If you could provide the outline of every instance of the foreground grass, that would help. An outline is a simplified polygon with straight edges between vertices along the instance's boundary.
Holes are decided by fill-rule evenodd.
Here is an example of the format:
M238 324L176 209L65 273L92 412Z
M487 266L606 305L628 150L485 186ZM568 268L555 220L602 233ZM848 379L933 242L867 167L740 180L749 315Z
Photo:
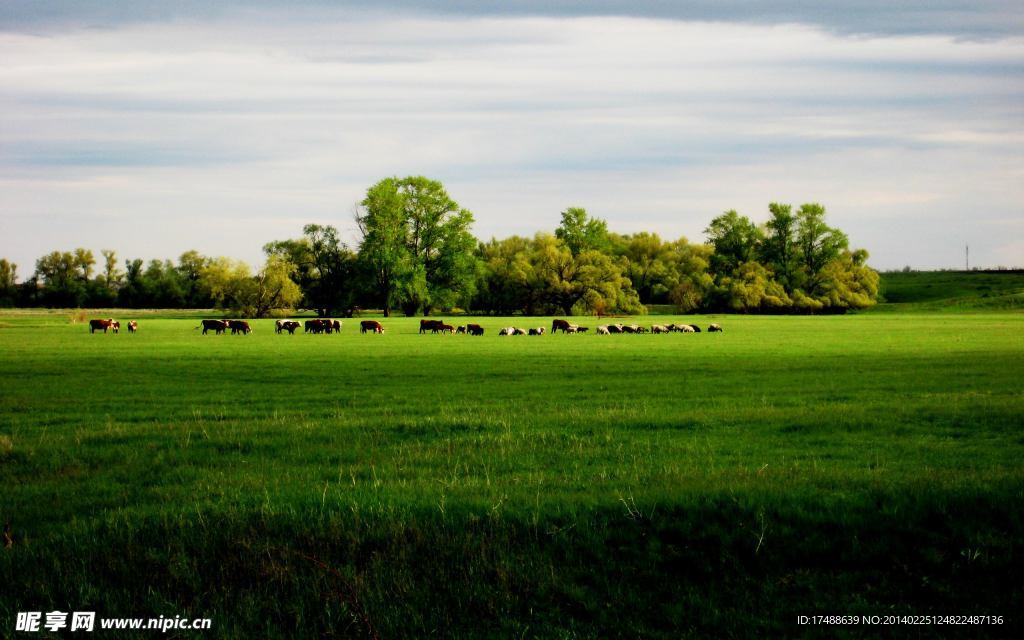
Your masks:
M17 610L97 610L102 616L212 616L217 636L695 636L738 637L815 633L795 624L797 614L991 614L1007 616L1006 626L974 632L1009 636L1020 627L1024 485L1021 381L1024 377L1024 316L987 314L932 316L895 314L821 318L699 318L724 324L724 335L496 337L497 327L550 324L550 320L484 319L485 337L417 336L415 320L389 319L385 335L359 335L352 320L338 336L273 335L270 322L257 322L252 336L200 336L194 320L146 319L138 335L93 335L59 315L0 317L0 480L4 487L0 519L11 521L16 544L0 554L0 635L10 633ZM865 630L818 629L825 638ZM964 635L954 627L925 633Z

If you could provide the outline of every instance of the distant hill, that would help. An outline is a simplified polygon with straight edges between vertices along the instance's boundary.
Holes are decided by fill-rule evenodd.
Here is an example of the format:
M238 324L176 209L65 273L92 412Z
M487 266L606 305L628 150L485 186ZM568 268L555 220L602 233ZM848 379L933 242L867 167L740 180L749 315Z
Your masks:
M871 310L875 312L896 311L969 311L1024 310L1024 270L1000 271L954 271L890 272L881 274L881 302Z

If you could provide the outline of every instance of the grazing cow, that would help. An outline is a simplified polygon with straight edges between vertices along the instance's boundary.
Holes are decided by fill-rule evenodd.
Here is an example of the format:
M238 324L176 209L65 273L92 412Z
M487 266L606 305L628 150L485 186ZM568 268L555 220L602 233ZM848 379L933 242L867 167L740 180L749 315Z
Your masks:
M519 328L514 328L512 336L513 335L527 335L527 331L523 329Z
M382 334L384 329L380 322L373 320L363 320L360 324L360 332L365 333L369 332Z
M651 325L651 332L656 334L667 333L670 331L666 326L662 325Z
M437 320L421 319L419 333L422 334L429 330L433 333L437 333L440 327L444 324L442 320Z
M110 327L113 322L113 319L93 319L89 321L90 329L90 333L93 333L97 330L102 329L105 334Z
M515 335L516 329L515 327L503 327L499 332L498 336L508 336Z
M201 325L203 335L207 334L208 330L214 330L217 335L225 333L228 327L228 322L223 320L202 320ZM201 327L196 327L197 329Z
M612 324L607 326L609 333L623 333L624 329L623 325L619 324Z
M119 333L120 325L119 321L114 320L110 320L110 327L113 333Z
M299 322L290 320L286 320L281 322L280 329L286 331L291 335L294 335L295 330L301 326ZM279 330L278 333L282 333Z
M455 328L454 326L449 324L441 323L436 328L435 332L454 334Z
M127 328L130 334L135 334L138 330L138 322L133 320L127 323Z
M470 324L466 326L470 335L476 336L480 336L484 335L484 328L477 324Z
M582 326L576 326L576 332L579 333L586 333L589 329L588 327Z
M599 335L606 335L610 334L609 326L607 325L601 325L597 327L596 333Z
M552 335L560 330L564 333L569 332L570 324L568 321L560 319L553 319L552 323L551 332Z
M540 327L536 328L529 328L528 334L532 336L537 335L544 335L545 331L545 327Z
M709 326L707 330L709 332L721 332L723 331L722 327L719 324L715 323Z
M329 320L333 329L335 333L340 333L342 328L342 322L339 320Z
M304 332L307 333L315 332L315 328L319 325L319 320L307 320L304 324Z
M245 335L251 333L252 330L248 322L243 320L228 320L228 328L230 328L232 335Z
M467 332L467 327L463 325L461 325L456 328L455 334L466 334Z
M620 325L620 329L622 333L636 333L637 325Z

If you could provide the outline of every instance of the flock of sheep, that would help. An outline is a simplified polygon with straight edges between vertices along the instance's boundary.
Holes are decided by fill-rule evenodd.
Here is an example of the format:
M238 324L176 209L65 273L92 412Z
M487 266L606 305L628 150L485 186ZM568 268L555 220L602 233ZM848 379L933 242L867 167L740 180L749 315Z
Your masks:
M635 334L642 333L670 333L674 332L689 333L701 333L700 327L694 324L674 324L654 324L649 328L634 324L609 324L601 325L596 328L596 334L603 335L629 333ZM589 327L577 325L564 320L555 319L552 323L551 334L560 331L564 333L585 333L589 331ZM522 335L545 335L545 327L525 329L514 327L503 327L499 332L499 336ZM718 323L713 323L708 327L707 332L722 332L722 328Z

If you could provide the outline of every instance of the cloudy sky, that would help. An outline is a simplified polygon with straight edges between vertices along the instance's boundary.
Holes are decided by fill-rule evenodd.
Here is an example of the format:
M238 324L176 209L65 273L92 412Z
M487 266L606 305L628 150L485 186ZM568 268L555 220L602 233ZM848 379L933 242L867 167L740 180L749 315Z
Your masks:
M105 2L0 0L0 255L18 263L21 277L30 276L37 258L53 249L112 248L122 257L174 258L187 249L259 263L265 241L297 236L308 221L336 225L354 240L353 208L371 184L386 176L422 175L441 180L459 203L474 212L478 238L552 230L567 206L582 206L620 232L646 230L699 241L710 218L730 208L763 222L769 202L822 202L855 246L867 248L877 269L962 267L966 243L974 266L1024 266L1024 2L967 0L831 2L727 0L537 1L516 2L394 0L374 3L307 0L210 3L204 0L112 0Z

